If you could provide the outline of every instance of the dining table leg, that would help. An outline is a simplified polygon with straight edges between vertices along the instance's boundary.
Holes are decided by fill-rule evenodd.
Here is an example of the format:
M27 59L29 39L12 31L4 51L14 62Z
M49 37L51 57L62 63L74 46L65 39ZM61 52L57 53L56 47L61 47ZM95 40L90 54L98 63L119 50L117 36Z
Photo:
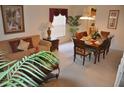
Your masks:
M97 56L97 52L94 52L95 60L94 59L94 64L96 64L98 54Z

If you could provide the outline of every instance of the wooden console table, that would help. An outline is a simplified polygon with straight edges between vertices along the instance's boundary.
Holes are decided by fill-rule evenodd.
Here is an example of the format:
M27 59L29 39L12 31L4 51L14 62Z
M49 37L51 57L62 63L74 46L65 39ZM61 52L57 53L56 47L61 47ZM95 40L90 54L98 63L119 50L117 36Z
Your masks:
M57 49L58 51L59 47L59 39L55 38L49 38L51 39L43 38L43 40L46 40L51 42L50 52L51 51L55 51Z

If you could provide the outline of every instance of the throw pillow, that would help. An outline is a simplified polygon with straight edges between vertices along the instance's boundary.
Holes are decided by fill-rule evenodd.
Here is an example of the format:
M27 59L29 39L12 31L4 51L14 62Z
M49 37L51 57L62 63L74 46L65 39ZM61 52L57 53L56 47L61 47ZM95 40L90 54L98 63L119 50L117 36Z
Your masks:
M9 41L9 43L11 47L13 53L21 51L24 51L19 49L18 48L20 41L18 38L17 40L15 40ZM32 38L28 37L29 38L24 38L23 40L30 43L28 47L28 49L33 48Z
M13 41L9 41L9 43L11 47L13 53L18 52L23 50L18 50L17 48L19 44L20 40L11 40Z
M29 42L29 46L28 49L33 48L32 38L28 37L28 38L23 39L24 41Z
M27 51L30 43L23 40L20 40L20 42L17 48L20 50L24 50L25 51L26 49Z

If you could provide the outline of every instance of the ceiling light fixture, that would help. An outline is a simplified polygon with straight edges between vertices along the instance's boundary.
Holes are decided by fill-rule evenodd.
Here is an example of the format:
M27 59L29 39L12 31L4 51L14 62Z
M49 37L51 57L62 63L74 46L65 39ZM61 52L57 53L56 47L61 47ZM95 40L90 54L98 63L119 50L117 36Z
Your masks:
M85 20L96 20L94 19L96 18L87 16L84 16L80 17L80 19Z

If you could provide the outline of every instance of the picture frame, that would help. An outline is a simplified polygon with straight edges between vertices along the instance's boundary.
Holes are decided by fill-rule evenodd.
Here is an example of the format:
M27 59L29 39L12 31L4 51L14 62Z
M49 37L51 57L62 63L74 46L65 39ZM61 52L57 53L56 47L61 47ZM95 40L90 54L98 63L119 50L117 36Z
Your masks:
M4 33L7 34L14 33L25 32L24 24L24 20L23 7L22 5L2 5L1 8L2 13L3 23Z
M109 11L108 24L108 26L107 24L108 29L116 29L117 27L118 20L119 14L119 10L109 10Z

